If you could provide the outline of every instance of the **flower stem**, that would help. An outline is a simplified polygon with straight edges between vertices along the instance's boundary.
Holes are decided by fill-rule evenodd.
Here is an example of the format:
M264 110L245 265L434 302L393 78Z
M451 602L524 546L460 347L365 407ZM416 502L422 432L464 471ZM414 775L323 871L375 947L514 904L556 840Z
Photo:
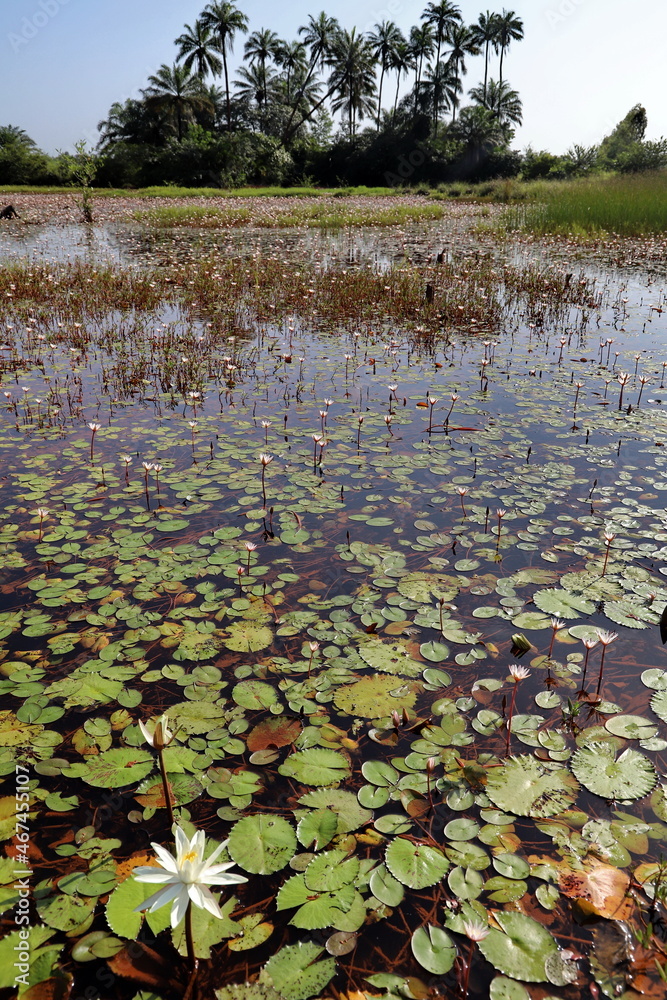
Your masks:
M506 751L506 756L508 756L510 751L511 729L513 716L515 705L517 689L518 684L515 681L512 693L507 724Z
M174 819L172 801L172 793L164 763L162 750L158 750L158 757L162 781L165 801L168 814L169 824L169 829L171 830L174 824Z
M469 952L465 965L465 969L464 978L462 986L462 995L464 999L468 997L469 981L471 968L474 952L475 942L471 941Z
M187 952L188 960L193 972L196 972L198 965L198 961L195 954L192 924L192 903L190 902L187 907L185 919L185 929Z

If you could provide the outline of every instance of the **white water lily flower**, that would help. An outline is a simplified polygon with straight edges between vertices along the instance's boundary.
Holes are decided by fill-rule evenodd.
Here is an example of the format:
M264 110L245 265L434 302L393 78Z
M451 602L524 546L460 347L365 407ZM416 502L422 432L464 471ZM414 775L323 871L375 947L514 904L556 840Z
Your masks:
M174 737L174 733L168 728L168 717L166 713L157 719L152 735L142 720L138 720L138 724L144 738L149 745L155 749L161 750L168 746L172 741Z
M190 902L216 916L222 918L222 913L217 901L207 887L248 882L247 877L226 872L234 862L219 864L213 863L229 842L225 841L204 861L206 842L204 831L199 830L190 840L182 829L175 826L176 857L159 844L151 843L159 861L159 867L141 866L134 869L133 876L138 882L165 883L163 887L134 909L138 911L153 911L171 902L171 924L173 929L184 919Z

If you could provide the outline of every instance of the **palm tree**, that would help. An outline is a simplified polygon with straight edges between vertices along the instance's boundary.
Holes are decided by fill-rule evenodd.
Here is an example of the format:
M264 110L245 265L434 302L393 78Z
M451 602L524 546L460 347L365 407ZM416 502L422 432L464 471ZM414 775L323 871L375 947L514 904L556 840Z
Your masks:
M414 26L411 28L409 40L413 62L415 69L415 110L417 106L418 93L421 81L423 64L424 58L429 59L433 52L435 42L432 29L428 23L421 26Z
M276 33L268 29L261 29L251 34L245 44L244 49L244 55L252 61L256 60L259 64L262 73L266 83L266 65L267 59L274 58L279 50L280 41ZM264 104L266 104L268 97L265 88L264 95Z
M497 52L498 20L498 15L488 11L479 15L477 23L471 27L476 43L480 49L484 47L485 59L484 95L486 95L488 76L489 55L491 46Z
M375 58L380 60L381 71L380 76L376 126L379 131L381 110L383 82L384 76L394 57L397 45L404 40L402 33L393 21L383 21L375 26L375 32L369 34L369 41Z
M497 26L496 47L500 50L501 56L500 60L499 81L501 85L503 81L503 61L505 53L513 40L521 40L524 36L523 20L514 13L516 12L503 9L503 13L497 16Z
M397 108L400 84L402 76L406 75L413 65L411 50L407 41L401 35L401 39L395 46L391 58L391 68L397 72L397 81L393 111L394 118L395 117Z
M467 159L470 166L473 170L478 166L485 154L504 141L504 137L502 129L492 112L480 106L471 106L463 109L457 122L450 126L449 134L464 144Z
M440 56L442 44L446 37L447 33L455 24L460 23L462 19L459 7L450 0L431 0L420 18L427 24L433 26L436 45L436 61L432 76L438 77L440 73ZM437 100L434 109L434 131L437 131L440 108L437 102L439 89L437 85L434 94Z
M304 76L307 68L306 50L304 44L298 41L289 42L285 41L281 41L274 56L277 65L286 70L286 97L289 104L291 101L291 82L296 73L300 71Z
M449 29L462 20L459 7L448 0L433 0L427 4L426 10L422 13L421 18L425 23L433 28L437 48L436 61L436 69L439 65L441 46Z
M374 97L376 89L375 70L372 47L365 35L358 35L354 27L351 32L347 30L340 32L334 43L330 59L333 69L329 83L331 89L336 96L332 102L334 112L341 110L348 120L348 129L351 139L355 135L357 119L363 119L365 115L372 114L376 106Z
M256 101L261 125L268 105L269 95L273 96L277 79L275 72L258 61L245 66L240 67L237 73L241 81L234 84L240 98L249 102Z
M318 101L295 127L293 121L303 97L310 84L311 79L317 67L323 68L327 59L331 52L333 44L340 31L338 21L334 18L329 17L322 11L316 18L310 15L308 25L299 28L298 33L304 36L304 45L310 48L310 63L308 71L296 95L292 111L283 134L282 141L286 143L312 113L323 104L330 94L330 89L322 99Z
M213 0L202 12L200 19L204 27L210 28L218 37L220 51L222 55L225 81L227 128L231 130L231 108L227 56L233 49L234 37L238 31L246 33L248 25L248 18L229 0Z
M462 24L455 24L447 31L446 42L450 46L449 55L449 60L453 66L456 79L459 86L456 87L457 93L461 88L461 76L467 72L465 61L466 55L476 55L480 52L471 29ZM458 101L454 101L453 106L453 120L455 120Z
M5 126L0 126L0 148L12 145L28 150L36 150L37 146L34 140L30 137L26 131L18 126L10 125Z
M477 105L484 107L491 112L502 127L507 130L513 125L522 125L522 102L517 91L513 90L506 81L499 83L491 79L488 83L485 96L483 87L478 86L469 90L469 95Z
M175 40L175 44L179 46L177 61L183 60L184 67L190 72L196 63L196 72L202 81L209 72L214 76L219 75L222 69L222 64L218 54L219 50L217 42L210 28L204 26L201 21L197 20L192 28L189 24L185 25L185 31Z
M452 63L448 62L437 65L429 65L426 72L426 81L422 88L425 92L422 96L424 100L424 105L430 105L430 110L434 120L434 131L437 131L437 125L440 109L447 109L453 106L458 102L461 85L455 73Z
M210 100L203 89L199 77L190 73L184 66L173 65L173 67L163 64L156 73L148 78L149 87L142 91L148 107L166 112L171 118L176 120L176 130L179 142L183 137L185 124L193 120L195 111L200 110L210 110Z

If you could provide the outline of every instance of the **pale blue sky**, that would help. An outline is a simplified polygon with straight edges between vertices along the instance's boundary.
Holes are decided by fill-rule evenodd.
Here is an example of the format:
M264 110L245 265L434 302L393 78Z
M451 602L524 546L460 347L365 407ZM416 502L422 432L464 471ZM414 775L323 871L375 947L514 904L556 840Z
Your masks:
M96 142L96 127L113 102L135 95L162 62L174 62L174 38L201 12L206 0L0 0L0 123L22 126L47 152L69 148L80 138ZM524 19L526 38L512 47L506 59L505 75L524 100L524 127L516 134L515 147L533 146L561 153L574 142L587 145L600 140L635 103L642 102L648 110L650 138L667 135L664 41L667 36L667 5L659 0L511 0L506 4ZM411 0L301 0L276 5L265 0L240 0L238 6L250 17L250 30L267 27L286 38L295 38L298 27L323 8L344 26L366 30L382 19L393 19L405 31L418 22L425 3ZM491 0L460 0L465 21L473 22L481 10L503 8ZM483 76L483 59L470 59L465 90L477 84ZM243 38L235 46L234 64L242 56Z

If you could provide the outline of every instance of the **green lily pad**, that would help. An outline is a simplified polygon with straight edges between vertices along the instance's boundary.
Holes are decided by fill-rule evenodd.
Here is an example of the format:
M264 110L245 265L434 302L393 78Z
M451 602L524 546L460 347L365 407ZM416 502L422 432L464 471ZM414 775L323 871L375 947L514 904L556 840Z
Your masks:
M288 821L278 816L258 814L242 818L232 828L229 835L228 854L243 870L256 874L264 875L279 871L289 863L297 848L297 839L295 831Z
M310 749L292 753L279 768L279 773L308 785L319 786L328 786L338 784L349 777L351 772L349 762L341 752L330 749L315 747Z
M494 911L494 916L501 929L490 928L488 935L478 945L481 952L496 970L511 978L524 982L547 982L546 962L550 955L557 953L558 946L551 934L539 923L528 916L521 913Z
M530 996L525 987L515 980L509 979L503 976L496 976L490 984L489 993L489 1000L531 1000Z
M457 948L449 934L441 928L428 924L418 928L412 935L411 948L414 956L422 967L432 974L440 976L446 974L452 968L457 955Z
M412 678L420 676L424 666L418 661L412 658L406 646L398 641L388 643L381 640L376 640L371 642L365 642L359 649L359 654L366 663L374 669L386 673Z
M402 884L390 873L384 864L382 864L372 871L369 884L371 891L375 897L388 906L393 907L399 906L404 898L405 891Z
M146 777L154 769L155 763L152 752L131 748L109 749L101 754L88 757L85 763L75 763L61 772L66 776L81 778L84 782L95 787L120 787L135 783Z
M297 944L285 946L267 961L260 975L260 983L271 986L286 1000L305 1000L318 994L323 990L333 977L336 966L334 959L329 957L320 960L324 948L314 942L301 942Z
M531 756L520 756L507 761L503 766L490 769L485 790L489 798L498 808L517 815L544 818L554 815L571 806L576 796L579 787L575 779L566 768L558 766L546 766Z
M449 867L449 863L440 850L421 844L415 844L402 837L395 837L388 846L385 855L385 863L387 868L398 881L412 889L421 889L434 885L443 878Z
M355 857L348 858L346 851L330 850L319 854L307 867L304 878L307 888L318 892L322 891L335 892L343 886L353 883L359 874L359 859Z
M441 662L447 659L450 654L450 648L444 643L433 641L421 644L420 653L424 659L434 662Z
M273 641L273 634L271 629L264 625L259 625L250 621L243 621L232 624L228 629L227 637L224 641L225 646L231 650L247 653L254 652L269 647Z
M625 739L629 739L644 740L651 739L658 733L658 727L646 719L640 716L630 715L616 715L605 721L605 728L615 736Z
M572 757L571 765L574 773L583 786L595 794L608 799L632 800L641 798L650 793L657 781L657 776L653 765L643 754L628 748L616 760L613 746L607 743L593 742L586 746L579 748Z
M397 585L398 592L402 595L421 604L430 604L437 600L451 601L458 594L459 586L455 578L426 572L411 572L401 578Z
M534 592L533 600L537 607L546 614L560 618L578 618L582 614L592 614L595 609L595 605L581 596L560 588L548 588Z
M365 677L354 683L341 686L334 692L334 703L339 710L351 716L369 719L379 719L390 715L395 710L399 712L404 708L409 709L414 706L420 685L414 681L402 683L399 677L377 676L375 677Z

